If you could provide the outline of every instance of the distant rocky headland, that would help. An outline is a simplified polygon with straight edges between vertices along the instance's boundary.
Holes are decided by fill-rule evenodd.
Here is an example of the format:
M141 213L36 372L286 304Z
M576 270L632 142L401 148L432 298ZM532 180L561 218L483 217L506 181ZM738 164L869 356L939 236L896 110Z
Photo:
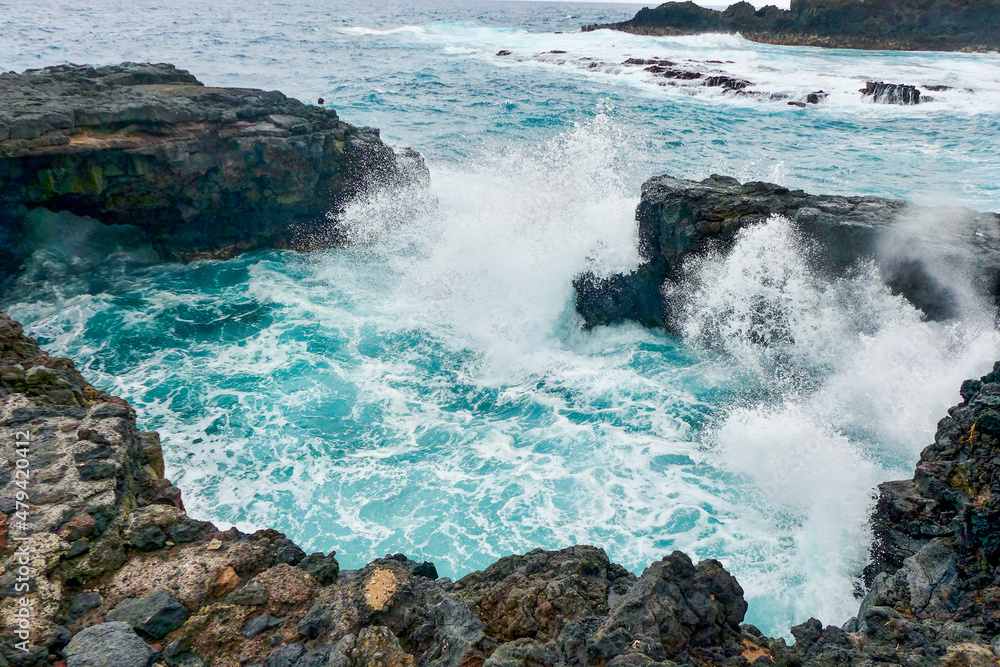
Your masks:
M748 1L738 2L721 11L704 8L689 0L685 2L667 2L652 9L643 7L632 19L617 23L583 26L584 32L604 28L645 35L687 35L707 33L738 33L749 40L774 44L839 48L891 50L990 51L1000 49L1000 3L995 0L929 0L792 0L789 11L770 5L757 11Z
M166 64L127 63L102 67L68 65L0 75L0 267L10 272L22 261L24 249L19 247L27 212L35 208L68 212L110 224L131 224L166 258L226 257L251 248L308 246L320 234L335 243L337 232L331 223L340 204L367 187L396 185L427 178L421 156L407 149L393 149L381 140L377 129L356 127L339 120L336 110L305 104L275 91L205 86L189 73Z

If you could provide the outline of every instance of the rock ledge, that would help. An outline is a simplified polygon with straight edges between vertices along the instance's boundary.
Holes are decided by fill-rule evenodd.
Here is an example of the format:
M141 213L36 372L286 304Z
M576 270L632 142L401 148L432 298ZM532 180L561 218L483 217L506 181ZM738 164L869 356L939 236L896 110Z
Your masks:
M166 64L125 64L101 67L67 65L0 75L0 256L12 270L18 261L17 241L26 210L39 207L93 218L105 223L135 225L163 255L173 258L226 257L250 248L308 246L311 232L322 231L327 242L338 240L327 216L351 196L372 187L393 187L426 180L426 169L415 151L395 150L381 141L377 129L358 128L339 120L335 110L307 105L275 91L206 87L189 73Z

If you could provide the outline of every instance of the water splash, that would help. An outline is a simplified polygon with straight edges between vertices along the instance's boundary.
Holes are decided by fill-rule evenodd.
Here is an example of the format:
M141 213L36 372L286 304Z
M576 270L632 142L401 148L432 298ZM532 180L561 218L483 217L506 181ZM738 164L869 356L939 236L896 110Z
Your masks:
M861 264L849 275L833 279L811 268L816 251L788 220L778 216L740 231L731 253L714 252L690 262L685 282L669 290L679 327L688 343L726 355L746 384L742 399L721 417L706 439L713 445L719 465L744 481L735 487L737 502L760 509L758 529L774 535L788 546L768 568L760 568L756 554L737 555L732 563L752 602L771 626L782 619L818 615L825 623L845 621L857 611L857 577L866 562L870 540L868 520L875 484L888 479L909 477L918 452L929 443L936 422L957 399L956 390L963 378L979 375L1000 353L1000 337L987 310L966 308L962 319L945 323L925 321L921 313L886 287L873 264Z

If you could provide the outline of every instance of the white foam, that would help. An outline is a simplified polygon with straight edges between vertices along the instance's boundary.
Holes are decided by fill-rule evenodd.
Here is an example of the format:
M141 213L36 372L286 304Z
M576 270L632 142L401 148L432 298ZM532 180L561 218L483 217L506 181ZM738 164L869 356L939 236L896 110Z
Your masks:
M415 25L386 29L378 29L361 26L335 27L334 30L345 34L361 36L380 36L410 34L418 36L425 35L427 32L423 26Z
M286 531L307 549L335 549L346 568L393 550L434 561L446 576L460 575L507 554L586 542L607 548L611 557L636 571L675 549L725 560L749 592L752 621L776 634L814 614L831 623L849 612L851 576L867 549L863 516L876 480L912 473L912 460L963 378L980 374L998 349L990 328L971 324L929 325L867 272L843 282L827 283L808 272L808 254L783 220L747 232L731 256L708 258L689 292L686 332L694 353L661 334L631 324L583 332L573 308L572 280L581 270L626 271L637 263L633 193L625 183L637 141L605 115L548 140L475 155L465 164L433 165L430 197L414 189L389 198L376 192L349 205L343 217L355 246L325 253L245 255L230 261L157 266L110 281L109 294L76 293L71 277L59 293L13 305L10 311L48 339L51 352L77 358L90 378L131 400L147 426L162 431L170 478L182 486L190 513L247 530L267 526ZM745 339L761 300L794 336L768 335L769 347ZM747 398L702 439L701 428L739 387L749 387ZM795 477L778 487L772 483L783 469ZM754 403L765 390L776 399Z
M868 555L868 516L877 482L910 476L919 451L930 442L935 423L957 399L957 388L963 378L982 375L1000 353L1000 335L991 325L990 312L971 310L959 322L929 323L905 300L891 294L872 266L860 266L855 274L841 279L824 278L810 269L811 249L788 220L775 216L766 223L742 229L730 255L712 254L692 262L686 284L671 291L687 341L725 353L758 389L720 421L713 437L719 464L747 481L736 493L743 505L760 508L759 516L740 519L776 536L787 545L769 569L762 569L760 551L738 554L729 560L753 603L766 599L770 620L819 616L826 623L840 623L856 613L855 583Z

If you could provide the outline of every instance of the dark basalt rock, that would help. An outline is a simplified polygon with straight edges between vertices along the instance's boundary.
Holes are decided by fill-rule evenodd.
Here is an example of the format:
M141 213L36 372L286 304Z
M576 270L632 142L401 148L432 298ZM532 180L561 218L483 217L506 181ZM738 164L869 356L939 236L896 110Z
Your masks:
M150 667L155 661L159 653L138 637L126 623L112 622L92 626L79 633L70 641L66 650L67 667Z
M0 75L0 258L9 272L20 259L17 243L25 210L39 207L86 216L108 224L134 225L164 256L173 258L226 257L253 247L309 247L311 230L325 230L325 243L340 239L327 217L352 195L376 187L394 187L426 180L426 168L415 151L396 151L381 140L377 129L355 127L339 120L335 110L303 104L276 91L206 87L190 74L167 64L126 64L96 68L70 65Z
M140 599L126 599L117 604L106 616L106 620L128 623L132 628L154 638L161 638L184 623L188 616L188 611L184 606L165 591L160 590Z
M601 656L609 658L626 653L638 637L661 649L670 660L690 650L703 649L717 653L724 659L726 653L737 655L742 651L740 626L747 610L742 589L734 578L726 572L718 561L706 560L694 566L689 557L681 552L675 552L646 569L620 602L611 609L599 630L595 644Z
M729 90L741 90L752 84L747 81L723 75L709 76L704 80L704 85L710 87L722 87Z
M896 84L869 81L860 91L865 98L870 98L872 102L884 104L913 105L932 100L926 97L921 98L921 93L914 85Z
M997 568L1000 561L1000 473L997 469L1000 452L1000 362L982 379L962 384L962 404L949 410L949 415L939 423L934 443L923 451L912 480L886 483L879 487L879 498L873 518L874 531L873 558L865 573L867 583L873 587L868 601L875 605L879 599L906 596L905 600L914 611L927 617L942 613L981 623L988 639L1000 634L1000 617L983 613L977 598L1000 599L1000 579Z
M454 583L453 591L474 604L490 635L505 642L521 638L550 639L558 635L567 621L576 621L589 617L606 615L611 605L622 597L635 581L635 577L618 565L611 563L603 550L587 546L577 546L553 552L537 549L521 556L510 556L501 559L483 571L470 574Z
M1000 7L992 0L930 0L792 0L789 11L768 5L758 11L747 1L738 2L721 11L704 8L690 1L664 3L652 9L643 7L631 20L615 23L583 26L582 30L613 29L631 33L653 35L680 35L710 33L738 33L751 40L768 43L842 48L911 50L980 51L1000 49L1000 33L996 29L1000 16Z
M957 299L953 288L909 249L929 244L953 274L971 276L977 288L995 302L1000 296L1000 215L953 207L916 207L901 201L868 196L853 197L814 195L763 182L741 183L733 178L714 175L698 183L663 175L645 182L636 214L643 265L629 274L608 276L582 275L573 282L577 292L576 307L588 327L630 320L649 326L670 326L670 314L662 290L665 281L679 278L684 259L713 247L726 249L744 226L760 223L776 213L793 221L804 234L821 248L821 268L836 275L847 271L860 260L875 259L886 283L934 320L955 316ZM925 239L916 230L898 238L891 230L895 221L912 218L935 222Z
M277 618L267 614L261 614L254 617L245 623L241 629L241 633L244 637L249 639L280 625L284 622L285 618Z

